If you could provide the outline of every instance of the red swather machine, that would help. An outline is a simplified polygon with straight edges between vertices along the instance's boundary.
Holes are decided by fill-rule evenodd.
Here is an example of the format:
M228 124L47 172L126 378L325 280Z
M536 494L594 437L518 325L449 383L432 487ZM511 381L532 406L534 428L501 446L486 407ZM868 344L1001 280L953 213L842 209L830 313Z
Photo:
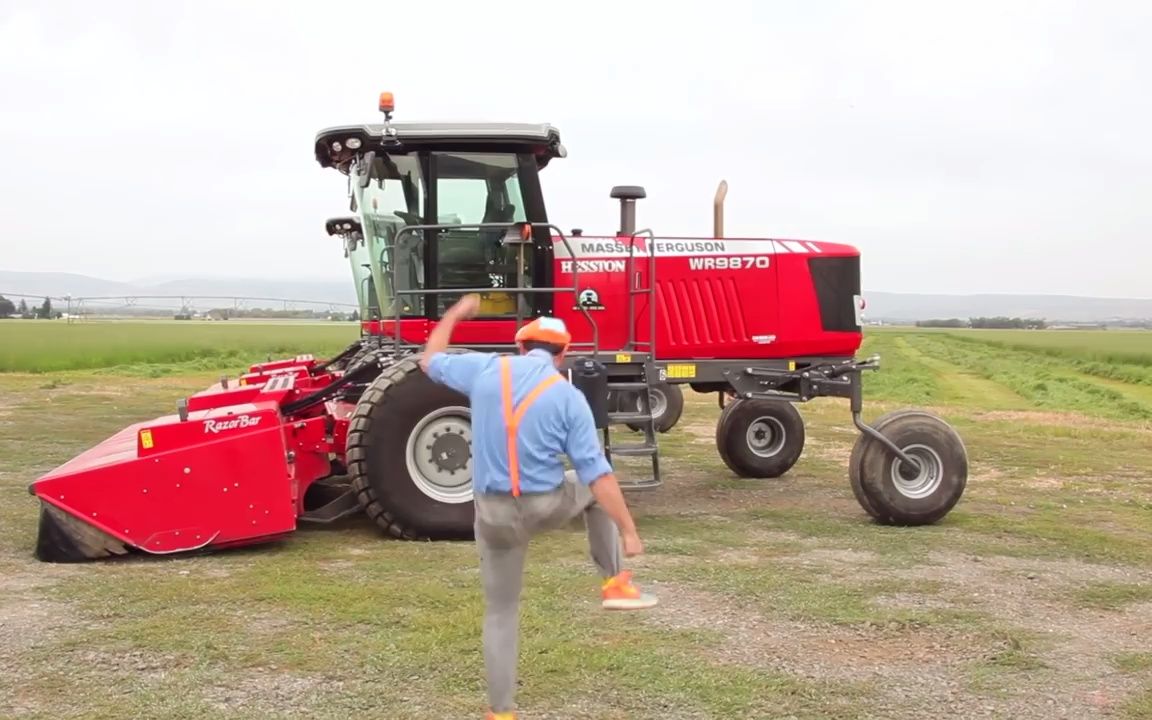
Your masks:
M556 128L546 124L394 124L390 94L380 96L384 123L327 128L314 141L317 162L348 176L352 217L331 219L327 232L344 238L362 309L362 338L325 363L306 356L255 365L247 373L179 401L176 414L133 425L35 481L29 490L42 501L37 557L46 561L75 561L135 551L160 554L248 545L283 538L304 522L326 523L363 510L391 536L407 539L467 539L472 533L470 428L467 398L432 382L418 369L417 352L442 313L465 292L482 293L482 313L457 328L458 351L513 351L514 330L529 317L551 315L565 319L575 338L568 369L593 406L609 456L649 459L652 471L628 482L631 489L660 486L658 434L673 425L682 407L681 385L720 398L715 444L725 465L742 478L778 478L798 461L805 443L805 426L794 404L823 396L847 398L859 434L848 465L849 484L863 510L883 523L933 524L949 512L965 490L968 469L965 446L949 424L918 409L887 414L870 426L861 420L861 371L877 367L878 359L854 359L862 341L859 252L851 246L827 242L723 237L723 183L717 193L715 238L662 237L635 227L635 205L646 194L641 187L615 186L610 195L620 202L620 226L613 236L566 234L549 222L539 173L553 160L567 156ZM631 444L613 444L611 426L631 426Z

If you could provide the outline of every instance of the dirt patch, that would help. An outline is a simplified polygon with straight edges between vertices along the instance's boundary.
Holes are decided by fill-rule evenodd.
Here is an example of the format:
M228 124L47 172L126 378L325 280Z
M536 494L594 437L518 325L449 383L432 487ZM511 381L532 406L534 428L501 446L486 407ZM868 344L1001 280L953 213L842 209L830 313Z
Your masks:
M692 444L714 444L716 441L716 426L714 421L712 424L696 422L698 423L681 423L676 426L676 431L682 432L692 436Z
M1069 593L1095 582L1152 584L1152 571L1068 561L1048 561L994 556L985 558L940 554L931 556L932 565L888 571L889 577L940 583L943 588L935 603L946 598L954 605L983 612L996 623L1015 628L1032 637L1032 651L1045 668L1028 673L1028 682L1037 697L1057 698L1064 717L1091 718L1139 689L1138 681L1115 671L1109 660L1115 653L1145 651L1152 628L1152 603L1132 604L1119 610L1099 611L1080 608L1068 599ZM882 599L887 604L899 603L899 594ZM912 603L922 607L926 599L920 596Z
M815 457L844 467L846 473L856 433L850 430L845 430L842 438L836 441L831 441L818 438L807 437L804 446L804 456ZM839 434L831 429L824 428L824 432L831 434Z
M248 630L258 634L278 634L297 626L299 620L286 613L274 613L270 612L250 613L242 613L244 627Z
M264 710L314 707L320 703L322 694L341 694L345 691L343 679L295 674L273 667L245 672L239 675L231 674L227 682L204 687L201 692L203 699L215 709L232 711L243 710Z
M0 573L0 667L6 669L0 675L0 716L11 717L42 710L31 696L22 688L23 681L33 673L25 659L27 654L45 646L76 624L77 620L70 605L59 600L50 599L52 586L56 583L52 569L35 575L23 568Z
M1115 670L1110 659L1118 653L1145 651L1152 628L1152 603L1133 603L1114 610L1086 610L1070 599L1072 593L1093 583L1152 583L1152 571L1075 562L994 557L983 559L939 552L927 564L913 568L883 570L883 578L941 587L938 593L890 593L874 599L879 607L943 611L976 611L986 620L969 624L952 623L923 626L847 626L792 621L726 596L676 584L651 583L663 601L646 619L658 627L718 632L720 643L701 652L717 661L781 671L805 678L870 683L877 697L871 707L885 707L885 717L900 718L921 715L970 718L1103 718L1140 689L1139 679ZM821 570L822 578L849 579L868 573L880 558L873 553L841 548L816 547L787 558L788 563Z
M1069 412L1043 411L1016 411L998 410L971 413L971 418L980 421L994 421L1053 426L1090 428L1095 429L1146 432L1152 432L1152 423L1140 422L1122 423L1093 416Z
M849 627L801 623L767 616L718 594L662 583L653 583L653 589L665 600L646 617L646 621L662 628L719 632L721 641L703 652L714 661L766 669L817 682L836 681L865 684L878 696L869 706L886 708L891 718L917 717L919 713L938 711L949 717L984 717L970 712L993 706L999 711L1013 711L1005 701L971 696L964 682L963 668L982 660L1001 649L980 637L934 627L894 630L878 627Z

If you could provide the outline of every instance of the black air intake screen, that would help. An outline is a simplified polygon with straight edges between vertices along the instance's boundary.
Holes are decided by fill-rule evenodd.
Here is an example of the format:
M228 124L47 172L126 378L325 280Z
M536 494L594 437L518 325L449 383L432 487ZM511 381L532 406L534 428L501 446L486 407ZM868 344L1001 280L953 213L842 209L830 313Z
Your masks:
M857 332L860 328L856 321L856 296L861 294L860 269L860 257L809 258L809 267L818 300L822 323L824 331Z

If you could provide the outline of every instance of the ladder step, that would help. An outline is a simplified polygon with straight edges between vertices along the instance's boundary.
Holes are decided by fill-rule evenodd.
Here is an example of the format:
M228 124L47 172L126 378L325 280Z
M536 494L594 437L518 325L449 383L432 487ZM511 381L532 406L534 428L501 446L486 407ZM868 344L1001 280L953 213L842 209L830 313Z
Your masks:
M628 413L622 412L616 413L610 412L608 415L610 420L626 423L629 422L639 422L651 420L653 419L651 414L643 413Z
M649 389L649 384L642 382L614 382L610 381L607 383L609 390L645 390Z
M627 456L629 457L634 456L653 456L657 454L657 447L650 445L620 445L609 448L612 455Z
M650 478L645 480L627 481L618 481L620 489L624 491L635 490L642 490L653 489L663 486L662 480Z

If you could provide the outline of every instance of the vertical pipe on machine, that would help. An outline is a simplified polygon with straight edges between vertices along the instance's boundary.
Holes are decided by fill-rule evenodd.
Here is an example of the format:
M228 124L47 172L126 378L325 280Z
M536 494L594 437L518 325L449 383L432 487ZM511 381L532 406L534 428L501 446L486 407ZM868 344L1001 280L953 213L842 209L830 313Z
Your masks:
M726 180L721 180L714 197L713 218L713 236L718 239L724 238L724 203L728 188Z

